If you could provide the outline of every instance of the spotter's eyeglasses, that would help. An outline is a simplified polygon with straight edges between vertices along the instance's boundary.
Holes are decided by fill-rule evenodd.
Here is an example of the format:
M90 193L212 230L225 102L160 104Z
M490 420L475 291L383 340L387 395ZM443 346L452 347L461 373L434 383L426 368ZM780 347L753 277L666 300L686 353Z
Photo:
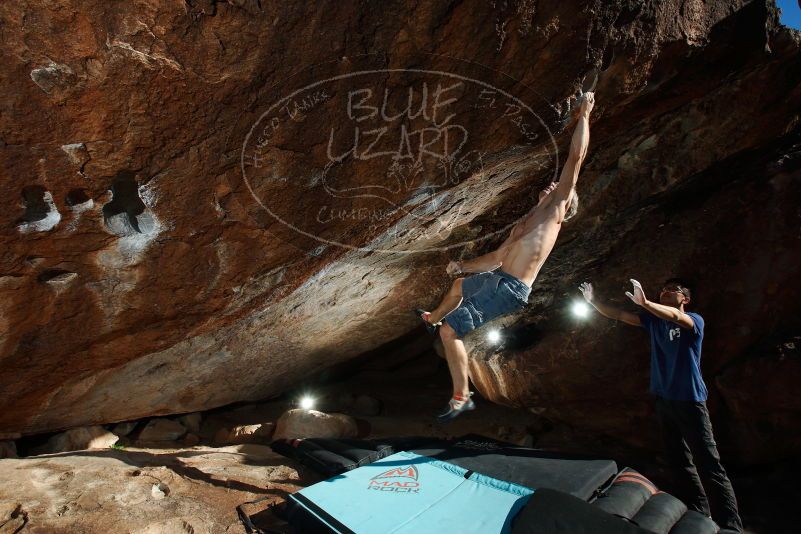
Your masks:
M687 296L687 289L679 285L668 285L661 288L661 293L669 292L676 293L680 293Z

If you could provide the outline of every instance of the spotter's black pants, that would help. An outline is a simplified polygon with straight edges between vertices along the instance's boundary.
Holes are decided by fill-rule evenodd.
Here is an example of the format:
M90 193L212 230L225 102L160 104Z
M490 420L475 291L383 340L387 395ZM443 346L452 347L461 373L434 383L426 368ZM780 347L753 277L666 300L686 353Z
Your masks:
M705 402L677 401L656 397L656 412L663 432L667 458L673 470L677 496L684 500L689 508L714 518L721 527L742 533L742 526L732 485L721 463L714 438L708 410ZM706 492L701 480L706 484Z

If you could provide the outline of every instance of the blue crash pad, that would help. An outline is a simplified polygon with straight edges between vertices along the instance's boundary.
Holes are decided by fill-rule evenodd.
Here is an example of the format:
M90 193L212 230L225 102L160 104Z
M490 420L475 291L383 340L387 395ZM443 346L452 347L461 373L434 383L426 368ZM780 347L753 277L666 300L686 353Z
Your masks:
M512 519L525 504L534 491L526 487L485 476L452 464L404 451L316 484L289 496L289 500L295 504L295 514L303 514L302 523L309 524L318 523L320 527L342 534L419 534L449 532L509 533Z

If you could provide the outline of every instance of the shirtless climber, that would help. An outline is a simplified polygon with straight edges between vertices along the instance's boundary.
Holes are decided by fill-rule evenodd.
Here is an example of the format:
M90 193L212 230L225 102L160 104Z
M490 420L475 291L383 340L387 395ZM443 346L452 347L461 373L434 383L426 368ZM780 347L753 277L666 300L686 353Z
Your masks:
M532 284L554 246L563 222L574 216L578 208L578 196L575 189L581 164L586 156L589 143L589 117L594 104L594 93L585 93L579 108L577 125L571 141L570 150L558 183L552 183L539 193L538 203L513 228L509 236L497 250L471 260L462 262L450 261L446 269L448 274L479 273L472 276L457 278L439 306L431 312L416 310L429 331L435 333L438 325L453 383L453 396L445 412L437 417L442 422L450 420L462 413L476 408L468 388L468 356L462 338L469 332L495 318L521 309L527 302Z

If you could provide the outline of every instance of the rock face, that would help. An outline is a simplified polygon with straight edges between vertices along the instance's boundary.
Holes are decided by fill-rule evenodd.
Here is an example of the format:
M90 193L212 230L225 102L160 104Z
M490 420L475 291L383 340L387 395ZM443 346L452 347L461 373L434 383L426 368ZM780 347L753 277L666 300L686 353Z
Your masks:
M636 441L629 430L648 418L646 343L640 334L593 317L590 325L573 322L564 312L579 282L590 278L603 296L620 299L626 279L637 276L651 292L669 274L689 275L699 286L694 306L708 319L705 366L716 414L746 418L742 425L725 425L730 442L745 439L743 454L775 451L775 436L798 432L796 405L786 404L786 417L773 417L772 404L749 410L742 406L764 386L750 381L748 371L798 377L797 355L763 365L765 350L801 332L799 302L799 124L801 60L798 34L778 26L774 2L711 1L609 2L382 3L142 2L111 5L103 1L35 0L20 6L0 4L4 49L0 143L5 208L0 214L0 437L192 411L270 396L311 373L362 354L417 327L410 309L435 303L449 283L443 271L448 259L473 257L497 245L510 225L530 208L538 190L556 176L566 148L571 98L581 86L597 90L591 149L579 185L582 211L567 224L524 313L508 320L503 351L471 336L473 375L482 393L498 402L532 409L559 421Z
M276 423L273 438L278 439L313 438L355 438L358 434L358 427L355 419L343 414L329 414L314 410L294 409L288 411L281 416Z

